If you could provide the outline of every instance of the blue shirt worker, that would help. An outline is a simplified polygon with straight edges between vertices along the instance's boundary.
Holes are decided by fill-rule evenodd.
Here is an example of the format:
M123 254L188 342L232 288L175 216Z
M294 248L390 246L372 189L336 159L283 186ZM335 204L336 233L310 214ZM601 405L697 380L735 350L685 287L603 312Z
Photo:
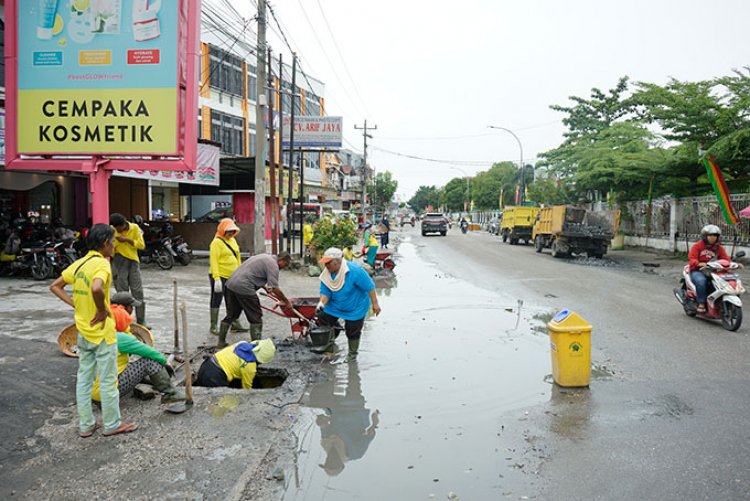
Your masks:
M345 261L343 257L343 250L333 247L326 250L319 264L326 266L320 276L320 300L316 308L319 326L335 326L340 318L345 321L345 331L348 341L348 350L347 363L356 361L364 320L371 308L375 315L379 315L381 311L375 292L375 284L364 269L356 263ZM332 352L334 336L326 350Z

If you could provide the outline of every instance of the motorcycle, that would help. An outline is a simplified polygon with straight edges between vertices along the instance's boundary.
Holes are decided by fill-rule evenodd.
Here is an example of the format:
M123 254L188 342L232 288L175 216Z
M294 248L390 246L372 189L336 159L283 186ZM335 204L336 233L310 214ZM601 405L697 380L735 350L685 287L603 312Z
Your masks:
M461 221L460 225L461 231L464 235L465 234L467 233L469 224L465 221Z
M172 237L172 249L175 255L175 260L182 265L185 266L189 265L192 259L192 251L186 241L180 234L176 236Z
M0 274L8 276L18 275L22 275L29 272L35 280L43 280L48 278L52 275L54 266L52 261L52 257L54 250L38 242L21 245L20 239L16 233L12 233L7 242L0 256Z
M699 313L697 309L698 305L695 285L690 277L690 266L686 265L683 270L683 276L680 281L681 286L673 291L676 298L683 307L686 314L691 317L698 317L711 320L721 320L722 325L726 330L735 331L742 325L742 302L739 296L745 292L739 276L735 271L740 268L739 264L729 260L722 259L709 261L706 266L701 270L709 279L707 286L707 307L705 313ZM739 251L735 257L745 257L745 251Z
M152 227L138 216L134 218L144 233L145 248L140 253L141 262L147 264L154 262L162 269L166 270L171 269L174 265L176 254L173 248L173 243L170 236L172 232L172 226L168 223L160 228L156 227Z
M78 259L78 255L76 250L74 247L75 239L66 239L66 240L55 242L50 242L46 245L49 250L50 245L54 252L48 254L51 260L55 271L58 275L66 268Z

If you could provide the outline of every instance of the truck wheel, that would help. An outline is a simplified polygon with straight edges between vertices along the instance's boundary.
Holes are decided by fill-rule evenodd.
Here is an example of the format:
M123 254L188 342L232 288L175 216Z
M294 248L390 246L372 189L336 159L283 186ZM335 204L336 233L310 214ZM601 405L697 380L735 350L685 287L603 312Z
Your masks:
M543 249L542 237L538 235L535 239L534 243L535 245L535 249L537 253L541 253Z
M520 239L516 238L511 237L510 240L510 245L517 245L519 240Z
M558 245L556 241L554 241L551 245L551 253L552 257L557 258L562 258L564 254L559 250Z

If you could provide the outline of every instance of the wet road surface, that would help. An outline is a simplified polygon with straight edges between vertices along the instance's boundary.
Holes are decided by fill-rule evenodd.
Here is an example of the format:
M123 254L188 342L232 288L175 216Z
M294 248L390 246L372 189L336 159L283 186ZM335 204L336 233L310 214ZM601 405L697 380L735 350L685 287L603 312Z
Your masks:
M640 267L614 257L609 266L586 266L537 254L529 247L508 245L487 234L462 235L454 230L445 237L422 237L413 230L399 248L396 287L379 292L383 313L366 324L358 366L336 365L326 368L328 380L311 387L305 400L310 418L299 426L298 462L283 499L749 499L750 493L750 433L746 426L750 403L749 325L736 333L685 317L670 292L674 284L669 278L640 273ZM552 312L571 307L594 325L592 359L594 366L591 389L562 389L549 384L550 360L548 339L542 328Z

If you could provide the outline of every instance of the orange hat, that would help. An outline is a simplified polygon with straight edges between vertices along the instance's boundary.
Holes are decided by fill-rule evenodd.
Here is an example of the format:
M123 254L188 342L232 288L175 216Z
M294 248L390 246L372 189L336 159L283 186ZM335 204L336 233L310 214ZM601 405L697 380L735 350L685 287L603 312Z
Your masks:
M228 218L224 218L219 222L217 230L215 236L218 237L226 238L226 232L230 231L234 231L236 236L240 231L240 230L232 219Z

